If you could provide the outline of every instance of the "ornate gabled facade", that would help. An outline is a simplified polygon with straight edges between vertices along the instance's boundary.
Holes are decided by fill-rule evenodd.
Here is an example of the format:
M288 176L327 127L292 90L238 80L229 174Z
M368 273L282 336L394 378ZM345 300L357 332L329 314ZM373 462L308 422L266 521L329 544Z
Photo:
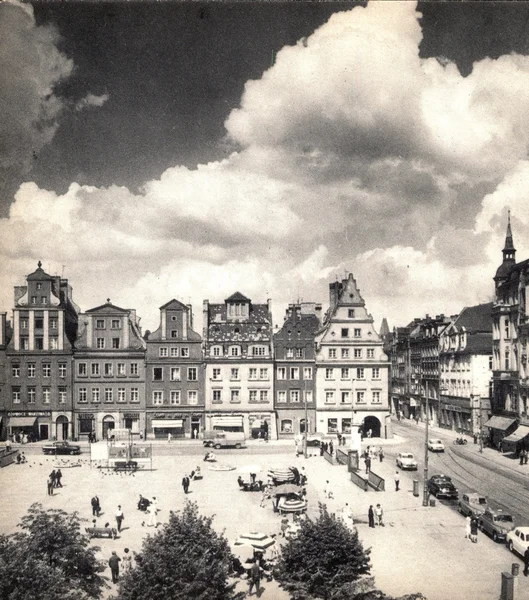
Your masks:
M46 439L50 438L67 439L73 437L73 417L71 377L73 343L77 329L78 309L72 299L72 291L66 279L45 273L39 261L37 270L27 276L26 286L15 286L15 300L13 312L13 336L6 348L6 384L7 388L6 409L8 435L25 434L31 438Z
M274 336L274 370L275 402L278 424L278 433L280 437L288 437L307 432L314 432L316 423L315 396L315 351L314 338L321 325L321 304L304 302L296 304L290 304L286 312L285 320L282 327ZM309 425L306 429L306 419Z
M82 438L93 432L98 439L107 438L112 429L130 429L133 435L140 436L145 430L145 345L135 310L119 308L108 300L105 304L89 310L79 315L79 326L74 355L74 407L76 415L75 431L78 438Z
M201 336L193 330L193 308L174 299L160 307L160 324L157 330L146 336L146 425L148 438L189 438L198 439L204 428L204 385Z
M205 365L205 390L206 430L244 431L248 437L264 437L266 433L270 439L276 439L277 434L274 410L272 325L271 302L256 304L238 292L225 300L223 304L210 304L208 300L203 301L203 346Z
M493 303L486 303L471 307L466 307L441 333L439 338L440 354L439 358L440 368L440 410L439 421L441 426L477 435L481 433L490 412L490 400L492 388L492 313Z
M383 341L374 328L372 316L367 312L364 301L357 287L355 279L350 273L347 278L330 284L330 306L321 329L316 336L316 393L317 431L325 434L342 433L349 434L352 426L360 426L365 434L371 433L373 437L391 437L391 429L388 394L389 360L383 349Z

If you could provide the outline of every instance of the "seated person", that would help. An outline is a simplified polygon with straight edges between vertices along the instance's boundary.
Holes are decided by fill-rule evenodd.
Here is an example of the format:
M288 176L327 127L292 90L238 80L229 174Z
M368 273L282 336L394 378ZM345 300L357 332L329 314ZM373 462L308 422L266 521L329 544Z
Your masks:
M241 476L239 474L237 481L241 489L244 488L244 482Z
M140 511L146 511L150 505L151 501L141 495L140 494L140 498L138 502L137 506Z
M205 456L204 459L204 461L214 462L216 461L216 457L214 453L208 451Z
M194 472L194 479L201 479L202 477L200 466L197 466Z
M111 533L112 538L115 539L117 536L117 529L112 527L110 527L110 523L106 522L108 523L105 523L105 529L109 529Z

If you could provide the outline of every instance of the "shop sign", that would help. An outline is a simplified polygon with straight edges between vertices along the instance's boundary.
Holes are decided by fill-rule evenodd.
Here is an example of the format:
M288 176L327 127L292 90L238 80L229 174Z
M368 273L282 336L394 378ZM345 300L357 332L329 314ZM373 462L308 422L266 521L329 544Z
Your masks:
M154 413L151 418L158 419L181 419L183 418L181 414L171 413Z
M140 418L140 414L136 412L137 413L124 413L123 416L124 418L129 419L138 419Z
M80 413L82 414L78 414L78 418L81 420L92 420L95 418L93 413Z
M20 411L7 412L8 417L51 417L51 411L30 411L26 412Z

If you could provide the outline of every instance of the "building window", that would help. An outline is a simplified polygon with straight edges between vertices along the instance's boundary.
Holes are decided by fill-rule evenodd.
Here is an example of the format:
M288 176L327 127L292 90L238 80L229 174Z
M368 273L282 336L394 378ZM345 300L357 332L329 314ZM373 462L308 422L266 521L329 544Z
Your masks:
M170 401L171 405L179 405L181 400L180 393L180 391L176 390L171 390L170 393Z
M354 337L356 338L360 338L361 336L361 329L359 328L355 328L354 331Z
M296 358L300 359L304 358L304 348L296 348L295 350Z
M119 349L120 347L120 338L112 338L112 348L115 349Z
M326 391L325 394L325 403L328 404L334 403L335 399L334 395L334 391Z
M232 389L231 391L231 395L230 402L233 403L240 403L240 390L236 389Z
M349 335L349 329L347 328L341 328L341 337L343 338L347 338Z
M29 387L28 390L28 403L30 404L34 404L36 400L36 388L34 387Z
M99 363L92 363L91 366L91 376L100 376L100 367Z
M122 403L126 402L126 392L125 388L118 388L118 395L117 399L118 403Z
M231 372L230 379L233 380L239 380L239 368L231 368Z
M130 366L130 374L133 376L137 376L138 374L138 363L131 363Z
M170 336L173 340L174 339L178 338L178 330L174 329L173 328L170 332Z
M349 349L347 348L342 348L341 351L341 358L344 359L349 359Z
M214 389L216 390L212 390L212 402L215 403L222 403L222 390L218 389Z
M257 390L249 390L249 402L254 403L258 402L257 401Z
M221 369L219 368L213 368L212 373L212 379L215 380L221 380Z
M58 325L58 320L55 318L51 318L50 321L50 328L53 329L57 329Z
M305 390L305 399L307 403L312 403L313 401L313 391L311 390Z
M96 341L96 347L99 349L104 349L105 347L105 342L104 338L97 338Z
M57 350L58 348L58 338L56 337L50 337L49 339L50 345L50 349L53 350Z
M78 402L81 403L86 403L87 401L87 389L85 388L79 388L78 393Z
M42 288L42 283L40 282L39 281L36 285L36 289L39 290L43 289Z
M266 354L266 347L264 346L253 346L252 349L252 356L265 356Z
M267 380L269 379L268 374L268 369L266 368L260 368L259 373L259 378L262 380Z
M240 346L230 346L230 356L240 356Z
M249 380L256 380L257 378L257 368L250 368L249 371Z
M278 367L277 370L277 379L280 380L286 380L286 368L284 367Z
M373 348L369 348L368 350L367 348L367 358L370 359L374 358L374 350Z
M168 348L166 347L160 347L159 350L159 356L162 357L168 357Z
M121 320L119 319L112 319L111 322L111 328L114 329L120 329L121 327Z
M87 363L78 363L78 375L81 376L87 376Z
M325 378L326 380L330 380L334 379L334 369L330 368L326 368L325 371Z
M213 346L211 350L211 354L216 357L221 356L221 347L219 346Z
M36 337L35 340L35 349L38 350L43 350L44 346L43 339L42 337Z
M45 305L46 303L47 305L47 296L41 296L41 303Z
M28 319L23 318L21 319L20 320L20 325L21 329L28 329Z
M357 368L357 379L364 379L365 377L365 372L364 368Z
M341 379L344 380L348 380L350 377L350 372L349 368L342 368L341 371Z
M50 388L46 388L48 387L44 388L43 388L42 392L43 396L43 402L44 404L48 404L50 403L51 395Z
M293 380L299 380L299 368L295 367L291 367L290 370L290 379Z
M66 402L66 388L64 387L59 387L59 392L58 390L59 398L59 404L65 404Z
M346 434L350 434L351 432L351 419L349 418L343 418L342 421L342 433Z
M292 348L287 348L286 353L286 358L294 358L294 349Z
M105 323L104 319L97 319L96 322L96 329L105 329Z
M505 320L504 329L505 327L505 338L508 339L510 338L510 322L508 317L506 317Z
M163 368L159 367L154 367L153 370L153 380L156 381L162 381L163 379Z
M350 392L348 391L341 391L341 403L344 404L349 404L350 402Z
M293 424L291 419L285 419L281 420L281 433L284 433L289 434L293 432Z
M31 304L35 305L36 303L37 305L37 296L31 296Z
M18 387L14 388L12 388L12 398L13 404L20 404L21 400L21 395L20 388Z
M196 381L198 380L197 373L197 368L195 367L190 367L192 368L188 368L188 378L187 376L188 381Z
M171 347L170 350L170 354L172 358L178 357L178 348L176 347Z
M110 403L113 402L113 389L111 388L105 388L105 401L106 403Z
M300 401L300 392L301 391L292 389L291 391L290 389L290 401L293 403L299 403Z
M42 318L35 318L35 329L42 330L44 327L44 319Z
M112 376L113 374L113 364L111 363L105 363L104 366L104 372L105 376Z
M180 381L181 379L181 372L180 367L171 367L170 372L170 377L171 381Z
M364 403L365 403L365 392L363 391L357 391L356 397L357 403L361 404Z
M338 422L337 418L329 418L328 421L328 433L337 433L338 431Z
M26 337L21 337L20 340L22 349L25 350L29 350L29 339Z
M195 390L189 390L187 394L188 400L188 405L194 405L198 404L198 392Z
M139 402L139 389L137 388L131 388L131 402L135 403Z
M372 402L377 404L381 403L381 395L380 391L373 391L372 394Z
M117 374L118 376L122 376L126 375L125 364L126 363L118 363L117 366Z
M508 350L506 350L505 353L505 370L510 370L510 354Z
M268 390L260 390L259 399L261 403L267 403L268 401Z
M357 359L361 359L362 357L362 349L360 348L355 348L354 351L354 358Z
M153 405L162 405L163 403L163 390L156 390L154 391L153 392L153 398L152 396L153 401Z
M189 349L190 348L185 347L181 348L180 354L182 358L188 358L189 356Z
M305 380L312 380L313 376L313 372L312 367L304 367L303 372L303 376Z
M58 366L58 374L60 378L66 378L67 374L67 367L66 363L59 363Z
M348 309L348 318L354 318L355 316L355 310L353 309Z
M334 348L330 348L329 351L329 359L336 359L336 349Z
M380 369L378 368L373 368L372 371L372 379L380 379Z
M43 377L47 377L45 378L51 377L51 363L43 363L42 365L42 369Z
M277 394L277 402L280 403L285 403L287 399L286 395L286 391L278 391Z
M93 388L92 391L92 403L99 403L100 401L100 389L98 388Z
M28 363L28 378L33 378L35 377L36 369L36 364L34 363Z
M177 321L177 317L176 315L172 315L171 317L171 321Z
M20 378L20 364L13 364L12 367L12 376L15 378Z
M493 358L491 355L489 358L489 370L492 370L493 368Z

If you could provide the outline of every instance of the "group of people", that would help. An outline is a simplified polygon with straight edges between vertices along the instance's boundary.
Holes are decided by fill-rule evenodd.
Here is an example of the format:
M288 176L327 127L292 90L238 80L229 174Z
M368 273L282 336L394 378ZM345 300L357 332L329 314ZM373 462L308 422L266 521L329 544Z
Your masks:
M120 562L124 563L123 564L123 571L125 572L129 571L132 567L132 557L130 553L129 548L124 549L123 559L118 556L116 551L112 551L112 553L108 563L111 570L112 582L117 584L119 579L120 566Z
M62 473L60 469L54 470L53 469L48 477L47 482L47 491L48 495L53 496L54 494L54 489L59 487L63 487L61 480L62 478Z
M38 441L37 435L33 432L26 433L24 432L16 432L11 435L11 439L12 443L23 444L30 443Z
M27 462L26 456L25 456L24 452L20 452L22 453L17 454L16 461L17 464L23 464Z
M203 460L207 462L216 462L216 456L213 452L209 451L207 451L205 455Z
M326 453L330 454L332 456L334 453L334 445L332 441L332 440L329 442L321 442L320 445L320 456L323 456L325 452Z

